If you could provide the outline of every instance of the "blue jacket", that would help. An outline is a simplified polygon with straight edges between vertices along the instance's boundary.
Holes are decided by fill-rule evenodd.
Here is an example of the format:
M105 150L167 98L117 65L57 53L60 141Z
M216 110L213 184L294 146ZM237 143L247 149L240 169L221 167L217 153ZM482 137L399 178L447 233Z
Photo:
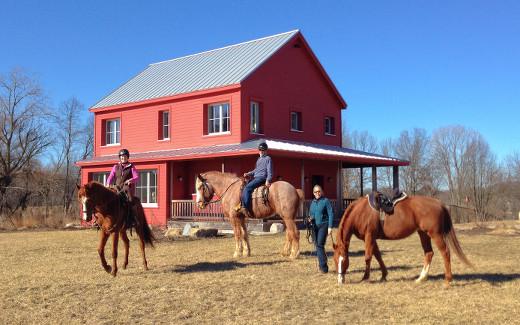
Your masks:
M309 214L311 218L315 220L315 224L318 226L328 221L328 228L332 228L334 216L332 206L330 202L327 198L322 197L318 200L314 199L312 201L309 210Z
M272 178L272 166L271 157L270 157L266 155L257 159L255 169L246 174L251 175L255 178L264 178L268 181L270 182Z

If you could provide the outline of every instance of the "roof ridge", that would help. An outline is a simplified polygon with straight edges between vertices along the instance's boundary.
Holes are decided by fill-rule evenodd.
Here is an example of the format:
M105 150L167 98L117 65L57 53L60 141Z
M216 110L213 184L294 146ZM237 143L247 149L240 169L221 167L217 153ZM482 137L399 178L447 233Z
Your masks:
M228 48L239 46L249 43L255 42L263 40L280 36L293 33L296 33L300 31L298 28L294 30L277 34L256 39L235 44L230 45L215 49L205 51L188 55L175 58L158 62L149 64L149 66L158 65L164 63L178 60L190 57L208 53L221 50Z

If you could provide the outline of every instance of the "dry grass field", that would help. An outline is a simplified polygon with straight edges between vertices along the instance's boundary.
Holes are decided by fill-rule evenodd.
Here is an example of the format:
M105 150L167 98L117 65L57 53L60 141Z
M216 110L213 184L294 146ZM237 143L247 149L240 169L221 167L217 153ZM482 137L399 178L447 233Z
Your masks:
M380 273L375 259L371 282L360 283L364 267L362 242L356 239L351 246L351 265L346 285L338 286L333 272L323 276L317 273L311 245L302 238L302 256L291 262L278 254L283 242L283 235L251 236L252 254L251 258L231 259L235 242L228 236L210 239L170 241L161 238L154 249L148 249L149 272L143 272L135 234L131 242L130 265L115 278L102 271L96 251L97 235L96 230L68 231L29 231L0 233L0 324L18 324L79 323L96 324L261 323L313 324L318 323L361 323L464 324L471 323L504 324L519 323L520 307L520 236L514 227L520 227L517 222L494 229L459 229L458 236L464 251L477 268L468 270L456 258L453 263L454 281L447 290L443 285L443 268L440 254L435 254L428 282L418 284L413 281L421 271L422 253L418 236L414 235L402 241L380 241L383 257L389 269L388 282L378 283Z

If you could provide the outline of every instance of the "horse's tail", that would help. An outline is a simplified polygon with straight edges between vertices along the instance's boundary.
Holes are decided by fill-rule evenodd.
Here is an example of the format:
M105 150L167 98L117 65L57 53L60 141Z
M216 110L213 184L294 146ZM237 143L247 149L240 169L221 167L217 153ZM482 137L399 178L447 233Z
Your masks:
M142 238L146 244L151 245L149 246L154 247L153 243L156 239L153 234L147 222L143 208L140 201L138 201L136 205L137 207L138 222L137 224L138 230L137 230L142 236ZM133 199L137 200L139 199L135 198Z
M444 213L443 228L443 235L445 240L449 245L453 249L460 260L466 265L473 268L473 265L468 259L464 253L457 238L455 231L450 214L447 208L443 206Z

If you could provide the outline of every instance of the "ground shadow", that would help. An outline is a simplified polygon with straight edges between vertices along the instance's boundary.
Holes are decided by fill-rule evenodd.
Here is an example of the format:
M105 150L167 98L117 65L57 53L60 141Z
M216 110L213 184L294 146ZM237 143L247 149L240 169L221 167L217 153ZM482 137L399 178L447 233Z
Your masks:
M249 266L253 266L272 265L281 263L285 263L288 261L274 261L258 262L244 263L236 261L225 261L221 262L199 262L194 264L188 265L177 265L164 271L164 272L183 273L208 272L216 272L231 271L243 268Z
M520 273L507 274L501 273L470 273L466 274L453 274L453 281L482 281L490 283L491 285L495 285L520 279ZM444 281L444 274L433 275L429 276L428 280L440 281Z
M361 257L365 254L364 250L358 250L356 251L350 251L349 253L349 257ZM312 250L308 251L304 251L300 252L300 255L305 256L316 256L316 254L315 250ZM398 251L402 251L399 249L397 250L387 250L381 251L381 255L383 256L387 253L395 252ZM332 251L327 251L326 254L329 258L333 257L334 252Z

